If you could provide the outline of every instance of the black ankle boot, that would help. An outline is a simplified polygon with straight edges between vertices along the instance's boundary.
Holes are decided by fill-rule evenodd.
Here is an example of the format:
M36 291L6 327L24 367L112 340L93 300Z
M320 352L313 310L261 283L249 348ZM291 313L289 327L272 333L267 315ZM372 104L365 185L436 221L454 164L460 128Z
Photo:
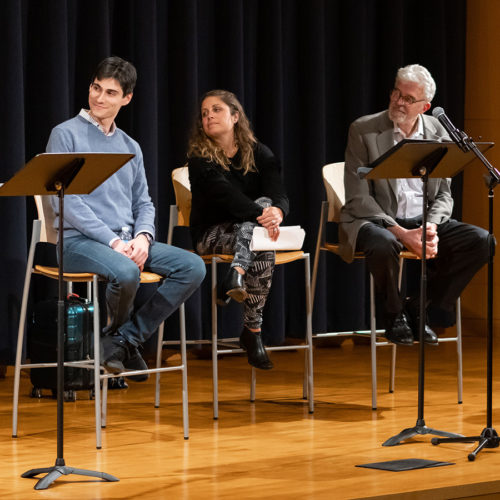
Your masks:
M240 346L247 351L248 363L256 368L267 370L273 368L273 364L269 358L262 342L261 332L253 332L244 327L243 331L240 337Z
M231 267L225 277L221 285L218 290L217 305L224 306L230 302L231 298L238 302L242 302L249 296L245 289L243 277L235 268Z

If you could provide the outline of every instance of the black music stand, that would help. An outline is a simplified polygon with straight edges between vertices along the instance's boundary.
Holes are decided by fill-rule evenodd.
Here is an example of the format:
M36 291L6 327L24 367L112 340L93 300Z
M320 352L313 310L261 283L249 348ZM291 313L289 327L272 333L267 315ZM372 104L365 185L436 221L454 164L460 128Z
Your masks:
M134 154L96 153L46 153L35 156L12 178L0 187L0 196L58 195L59 201L59 228L58 251L59 266L58 283L57 356L57 458L54 466L28 470L21 477L33 477L43 473L47 474L37 482L34 488L38 490L45 489L60 476L74 474L101 478L106 481L119 481L119 479L107 473L75 468L66 466L63 456L63 428L64 356L64 318L65 314L63 268L63 240L64 194L88 194L101 184L132 158Z
M453 177L462 170L477 157L471 152L464 153L454 142L449 142L410 140L403 140L371 164L369 168L359 168L359 174L368 179L389 179L420 177L423 183L422 222L422 228L427 226L428 178L446 178ZM427 290L427 281L426 256L424 251L421 262L420 299L419 340L418 414L415 427L407 428L384 442L382 446L393 446L416 435L432 434L449 438L463 438L460 434L437 430L426 426L424 418L424 385L425 363L425 348L424 337L426 314ZM490 143L478 143L478 147L483 151L488 149L494 144ZM426 248L426 231L422 231L422 245Z

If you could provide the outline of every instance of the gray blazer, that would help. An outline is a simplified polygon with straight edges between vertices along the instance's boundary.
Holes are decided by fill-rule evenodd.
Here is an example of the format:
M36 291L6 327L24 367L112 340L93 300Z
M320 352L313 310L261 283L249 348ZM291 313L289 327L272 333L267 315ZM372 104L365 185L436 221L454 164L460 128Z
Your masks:
M353 122L350 127L345 157L344 181L346 201L341 213L339 230L340 254L345 261L349 262L353 260L358 232L361 226L373 220L381 220L383 224L391 226L396 224L395 219L397 211L397 179L367 180L358 178L357 169L370 164L394 145L393 132L394 126L386 111L362 117ZM453 206L450 187L451 179L428 179L428 193L429 207L427 215L428 222L441 224L450 218ZM447 132L435 117L422 114L424 129L424 138L436 140L449 139Z

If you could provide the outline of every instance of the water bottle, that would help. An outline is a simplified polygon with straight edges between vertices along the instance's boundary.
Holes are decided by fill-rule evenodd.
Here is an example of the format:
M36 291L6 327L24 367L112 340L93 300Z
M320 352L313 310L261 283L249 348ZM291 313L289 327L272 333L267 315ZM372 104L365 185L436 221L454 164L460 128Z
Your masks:
M128 226L123 226L119 235L120 239L124 241L129 241L133 239L133 236Z

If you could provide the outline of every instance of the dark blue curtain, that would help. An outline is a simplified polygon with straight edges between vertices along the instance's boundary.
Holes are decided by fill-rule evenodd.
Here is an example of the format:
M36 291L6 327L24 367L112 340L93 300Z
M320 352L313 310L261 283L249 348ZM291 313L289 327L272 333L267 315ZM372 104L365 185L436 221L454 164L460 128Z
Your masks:
M320 168L326 163L342 160L349 122L359 116L385 109L396 70L402 65L419 62L429 68L439 87L434 103L441 105L459 126L463 121L466 0L358 0L354 2L334 0L101 0L97 3L84 0L3 0L0 4L0 37L3 52L0 107L3 125L0 137L0 182L8 179L32 156L43 151L52 126L76 114L86 104L90 74L99 60L114 53L135 63L140 78L131 104L120 112L117 124L142 144L151 194L157 208L158 239L166 240L169 206L174 200L170 177L172 169L184 163L187 137L200 94L212 88L226 88L238 94L252 122L258 138L270 147L282 161L284 181L292 204L287 224L301 224L307 231L305 249L313 254L321 201L325 197ZM34 213L29 199L0 199L0 222L4 238L0 247L0 362L12 362L30 226ZM316 332L354 326L364 322L365 273L362 265L345 265L334 257L322 257L315 305L314 326ZM295 264L277 270L265 316L264 330L269 342L280 343L286 334L301 337L305 327L302 265ZM189 335L195 338L209 333L207 286L188 303ZM240 327L239 310L236 305L224 310L220 320L223 333L234 335ZM175 317L170 323L169 334L175 335Z

